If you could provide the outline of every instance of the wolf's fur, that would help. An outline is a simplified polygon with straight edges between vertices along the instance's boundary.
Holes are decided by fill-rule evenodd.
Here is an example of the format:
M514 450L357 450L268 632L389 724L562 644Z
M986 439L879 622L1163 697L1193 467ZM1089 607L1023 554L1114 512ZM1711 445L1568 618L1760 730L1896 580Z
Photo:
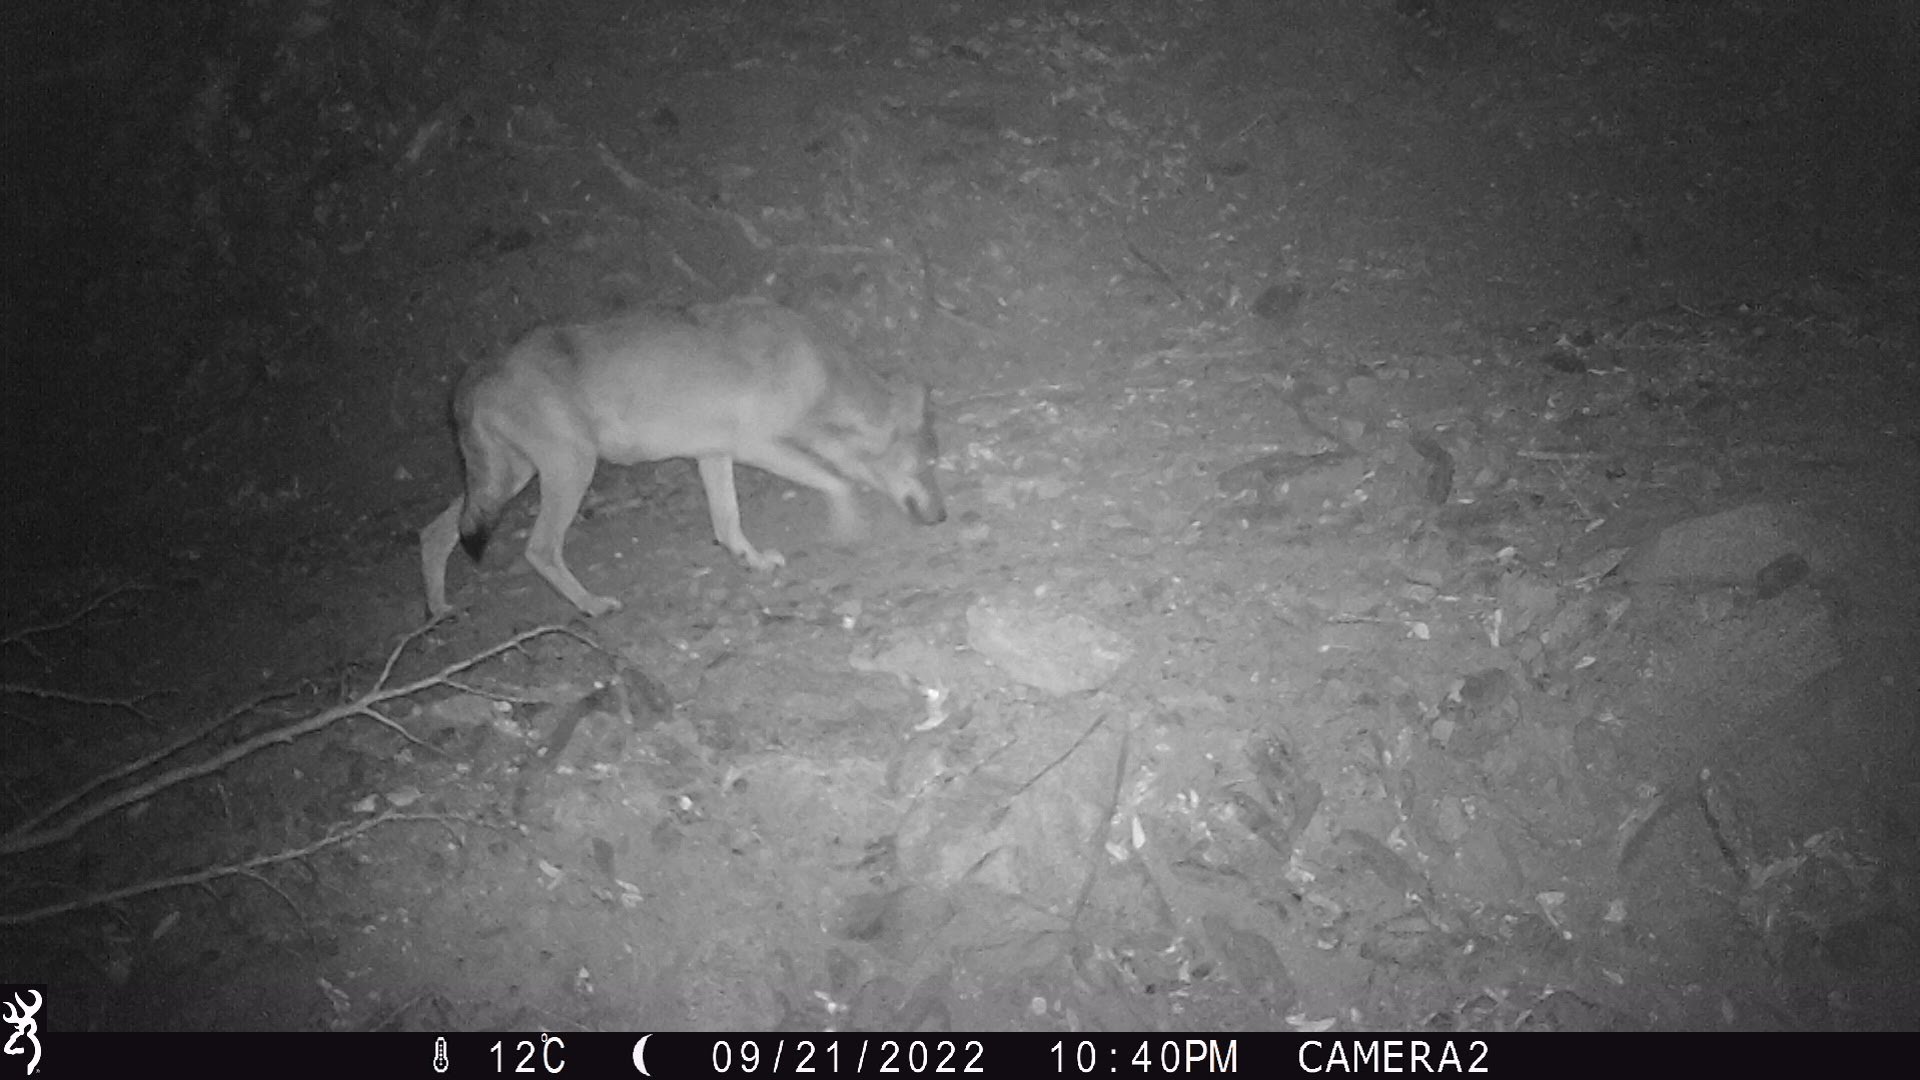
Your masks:
M477 559L506 504L538 474L541 503L524 552L535 571L590 617L620 608L618 600L586 591L564 562L562 544L601 459L621 465L679 457L696 460L717 541L756 571L784 565L780 552L755 548L741 529L733 472L735 463L755 466L827 495L836 537L850 541L862 532L854 486L877 489L922 525L943 522L946 511L932 471L937 454L925 386L883 381L795 312L764 300L743 299L679 310L647 309L606 322L535 330L496 361L469 370L455 391L452 414L466 473L466 491L420 532L428 610L436 618L449 612L444 577L456 541Z

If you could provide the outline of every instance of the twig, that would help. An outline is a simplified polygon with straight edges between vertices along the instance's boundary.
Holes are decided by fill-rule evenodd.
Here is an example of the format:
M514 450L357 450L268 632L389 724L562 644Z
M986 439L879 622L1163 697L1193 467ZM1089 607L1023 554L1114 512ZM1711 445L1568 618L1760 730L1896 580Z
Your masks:
M976 322L950 309L944 301L936 301L933 308L934 312L996 343L1005 340L998 332L991 328Z
M404 635L398 644L391 650L379 676L371 690L377 690L388 682L399 658L410 644L438 625L439 620L435 619L428 622ZM459 667L442 673L450 674ZM490 654L482 653L483 657Z
M1233 135L1221 140L1216 146L1216 150L1224 147L1243 138L1249 134L1257 127L1268 119L1268 113L1262 112Z
M74 626L114 599L129 592L150 590L152 586L134 583L113 586L98 593L67 614L49 621L13 629L0 634L0 649L10 645L22 649L45 666L48 660L31 639ZM111 697L8 681L0 683L0 693L82 706L122 709L150 724L156 723L155 718L140 708L139 703L164 691L150 691L126 697Z
M1101 869L1106 860L1105 849L1106 835L1118 810L1129 765L1132 727L1123 730L1121 743L1116 758L1113 782L1106 805L1106 812L1089 835L1089 867L1071 912L1067 919L1068 926L1077 930L1078 920L1087 905Z
M486 698L490 700L523 706L530 706L552 704L548 699L507 692L480 686L460 680L448 679L445 684L453 689L472 696Z
M674 267L704 289L711 290L717 290L717 286L709 279L697 271L681 257L677 251L669 248L668 255Z
M355 1030L371 1032L382 1032L397 1024L421 1002L427 998L429 994L421 993L388 1009L383 1017L367 1021Z
M641 231L646 231L652 228L644 219L631 215L605 210L545 209L539 212L545 216L565 218L581 218L603 220Z
M446 821L449 815L407 814L389 811L299 848L283 850L234 864L225 864L187 873L137 883L120 888L86 895L75 899L26 911L0 914L0 927L22 925L73 912L172 888L206 884L229 877L242 876L258 878L255 872L262 868L306 857L355 838L381 825L403 821Z
M278 896L288 909L300 922L306 933L310 947L318 951L318 939L311 922L299 904L280 886L253 868L240 867L235 869L235 875L252 881Z
M76 610L63 617L44 623L19 628L0 634L0 648L10 645L18 646L44 662L45 658L33 645L30 638L71 626L85 618L112 599L129 592L151 590L152 586L134 583L118 585L107 589L86 601Z
M1514 451L1517 456L1527 459L1554 462L1574 462L1599 460L1609 456L1603 453L1593 452L1553 451L1523 449Z
M121 709L131 713L150 724L156 723L155 718L138 707L138 703L167 691L148 691L129 697L109 697L61 690L11 682L0 682L0 694L9 694L84 706Z
M1193 302L1165 268L1142 252L1136 245L1129 241L1125 245L1128 252L1173 292L1175 296L1185 304L1191 306Z
M759 232L748 220L736 213L701 206L682 196L667 192L648 183L629 171L603 143L598 145L599 157L604 166L629 190L646 198L679 207L697 216L730 223L739 228L749 243L758 250L771 250L775 245Z
M1022 794L1050 772L1078 752L1107 721L1110 714L1104 712L1059 755L1014 789L1007 797L1006 802Z

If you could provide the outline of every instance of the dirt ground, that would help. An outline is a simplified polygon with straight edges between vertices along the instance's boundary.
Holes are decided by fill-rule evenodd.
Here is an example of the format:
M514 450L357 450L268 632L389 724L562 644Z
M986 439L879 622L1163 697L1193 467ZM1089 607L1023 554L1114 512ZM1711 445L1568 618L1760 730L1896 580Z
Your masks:
M17 4L8 38L47 46L9 69L9 370L0 848L0 981L49 982L46 1029L1341 1030L1914 1029L1920 1009L1920 190L1915 3L1387 0L828 0ZM876 504L864 546L830 545L822 499L758 472L741 475L748 534L789 554L783 571L751 574L713 543L690 464L603 470L567 548L575 572L626 609L585 623L518 558L532 500L522 498L482 566L455 557L452 620L426 627L415 534L461 484L445 408L453 374L541 323L747 294L790 303L934 388L948 523L919 529Z

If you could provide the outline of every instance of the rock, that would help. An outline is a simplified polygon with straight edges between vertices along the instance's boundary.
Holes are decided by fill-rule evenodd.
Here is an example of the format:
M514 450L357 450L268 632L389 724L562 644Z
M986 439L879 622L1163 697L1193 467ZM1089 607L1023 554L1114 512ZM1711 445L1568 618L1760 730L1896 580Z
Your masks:
M1132 655L1132 648L1118 635L1079 615L1048 616L980 601L966 611L968 645L1019 682L1053 694L1066 694L1093 690L1109 681Z
M1765 568L1786 556L1797 555L1818 567L1814 549L1817 531L1812 522L1795 510L1771 504L1757 503L1672 524L1636 546L1622 562L1617 572L1626 581L1638 584L1686 585L1693 586L1752 584Z

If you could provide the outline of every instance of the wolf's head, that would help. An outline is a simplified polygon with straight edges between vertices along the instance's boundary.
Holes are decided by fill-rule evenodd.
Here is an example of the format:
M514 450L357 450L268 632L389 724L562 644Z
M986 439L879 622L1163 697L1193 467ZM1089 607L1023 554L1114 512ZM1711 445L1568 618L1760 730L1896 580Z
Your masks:
M939 524L946 519L946 509L934 475L938 454L926 386L906 380L875 381L869 388L882 391L868 395L861 408L843 400L827 416L796 435L793 442L846 479L886 495L914 521L923 525Z
M934 475L934 468L939 456L929 395L923 383L911 382L897 386L891 394L889 424L892 436L869 464L873 474L874 486L886 494L916 522L923 525L936 525L946 520L946 509Z

